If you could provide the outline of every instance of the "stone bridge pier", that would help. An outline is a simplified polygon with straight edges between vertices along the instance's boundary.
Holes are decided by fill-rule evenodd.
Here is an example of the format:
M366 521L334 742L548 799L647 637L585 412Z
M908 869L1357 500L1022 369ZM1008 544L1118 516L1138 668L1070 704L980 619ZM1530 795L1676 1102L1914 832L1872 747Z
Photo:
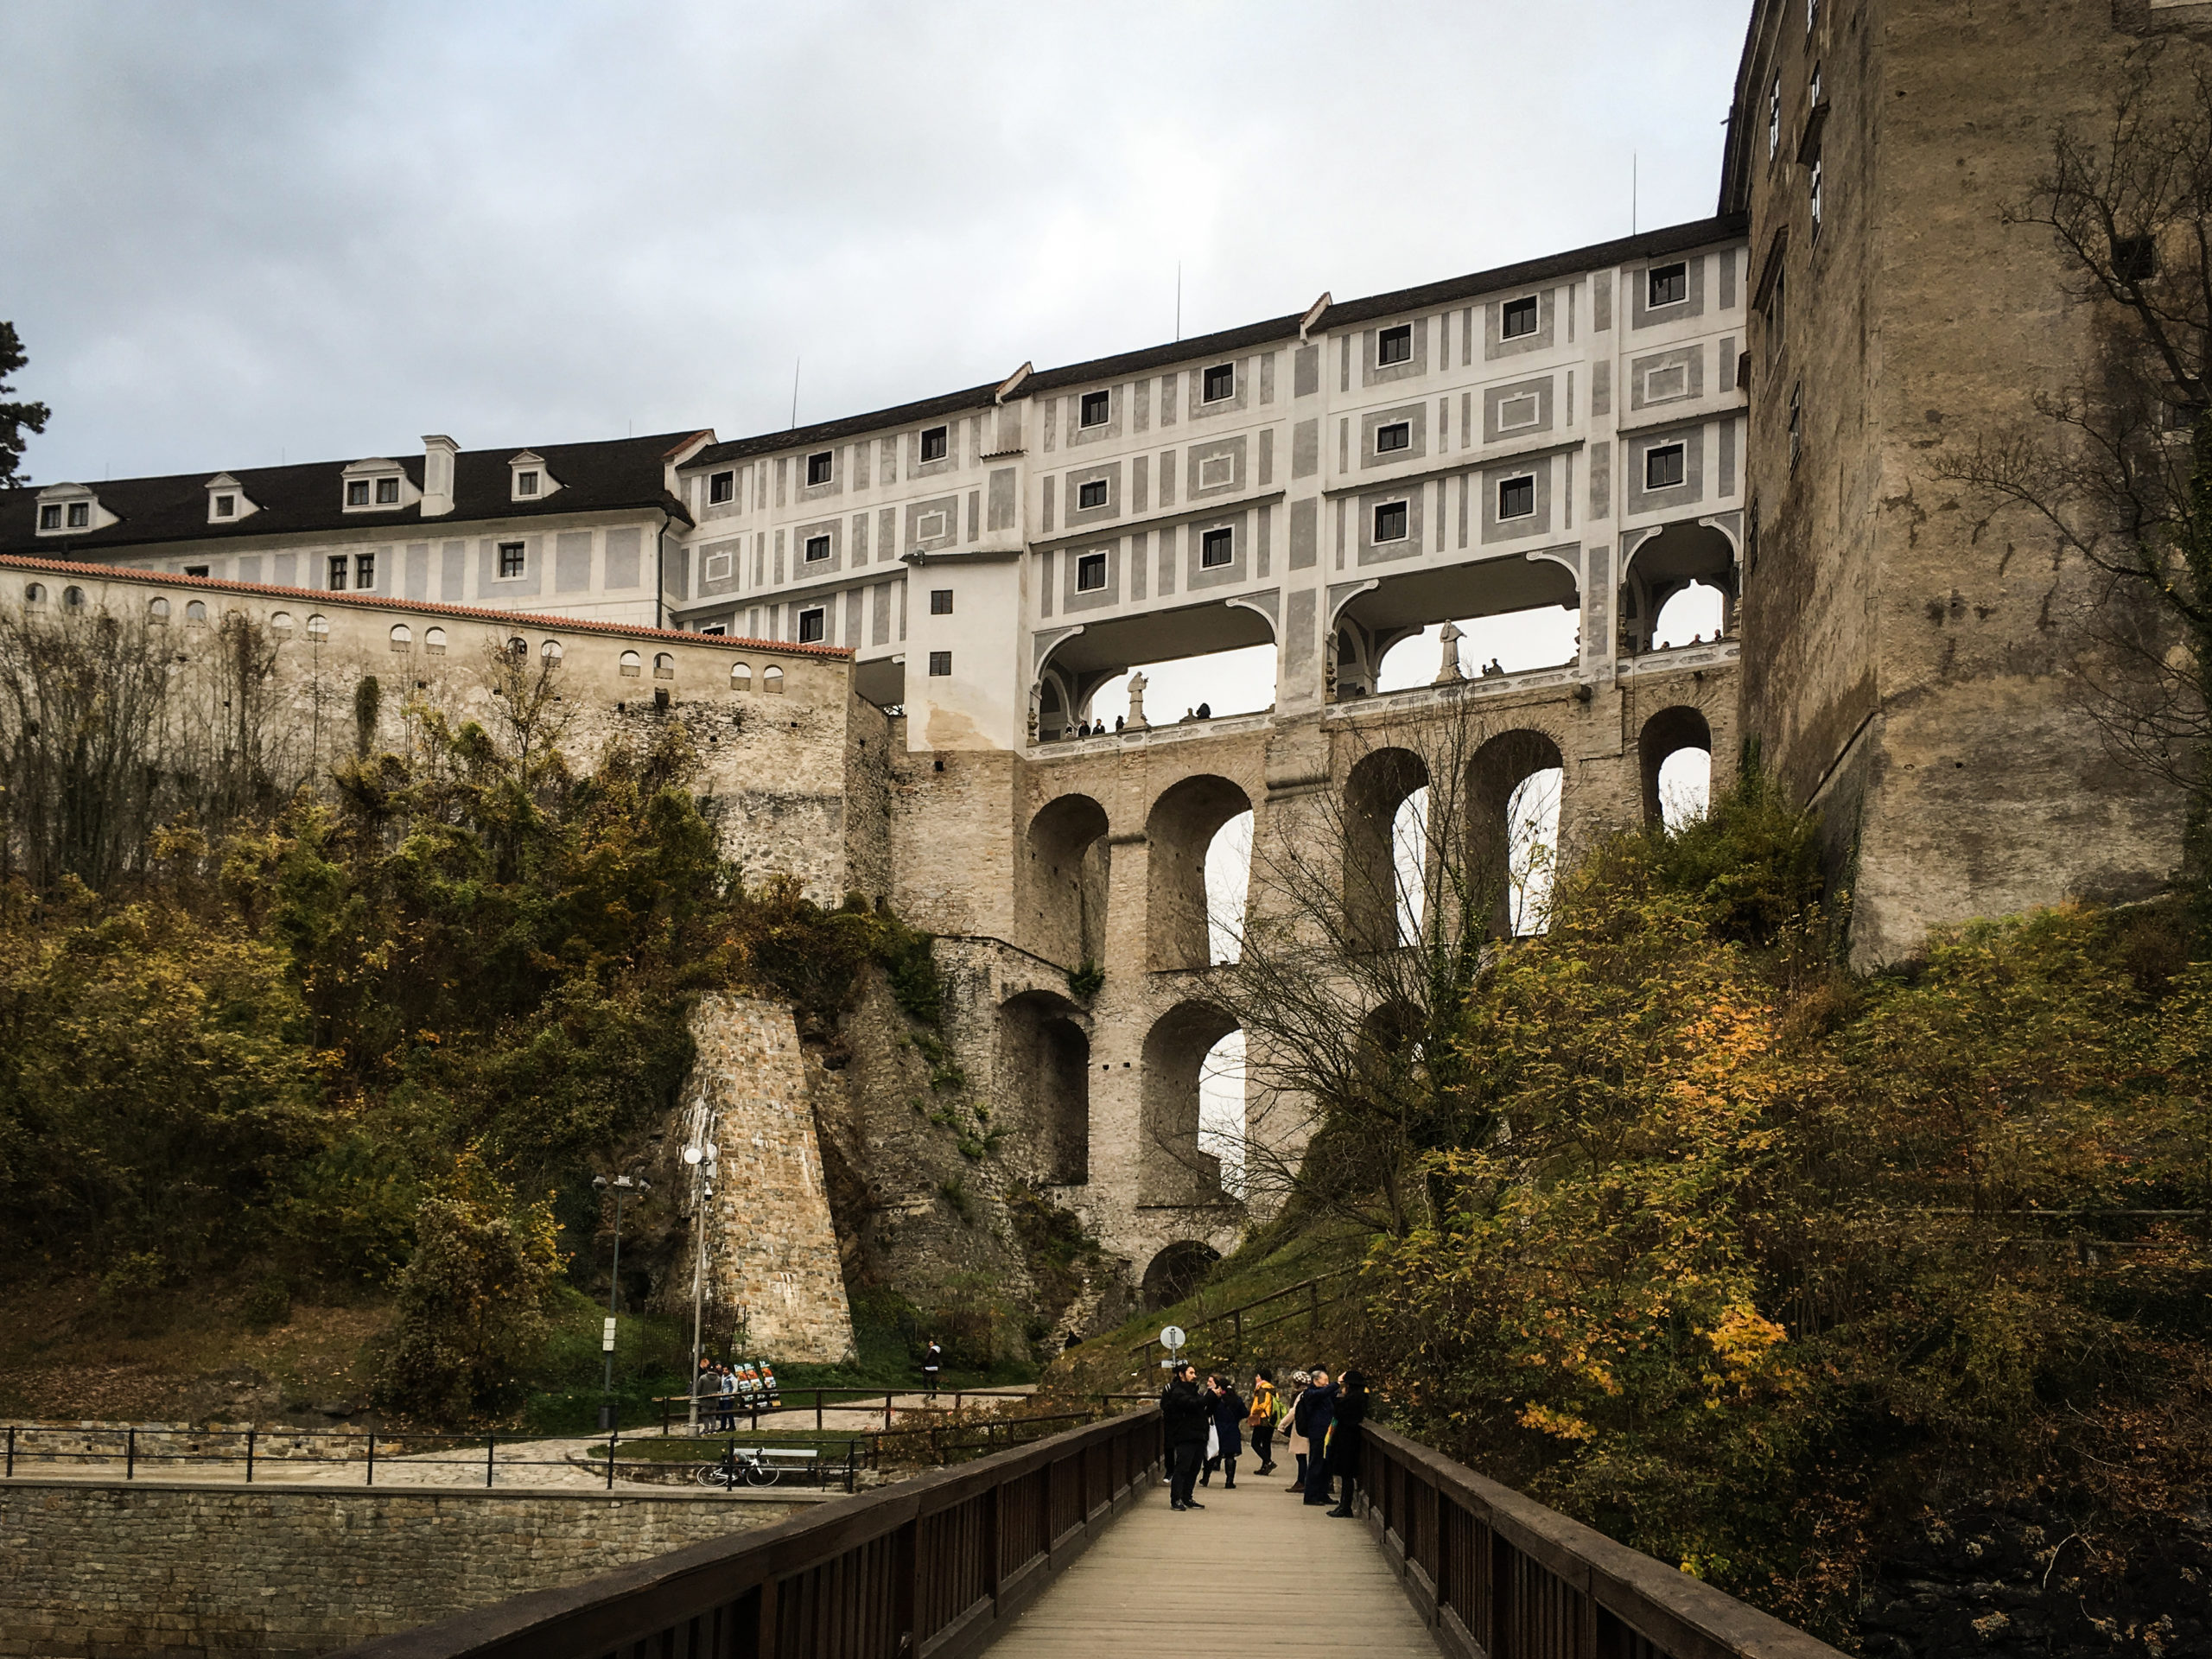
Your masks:
M1394 856L1387 826L1421 788L1444 795L1427 770L1449 754L1460 826L1475 856L1504 860L1507 800L1532 775L1558 772L1560 858L1569 861L1605 834L1659 816L1659 768L1681 748L1707 750L1716 791L1735 775L1735 644L1732 641L1623 658L1599 677L1573 666L1343 701L1304 715L1229 718L1042 744L1019 757L955 756L913 778L899 865L931 874L901 899L907 913L940 934L940 956L978 976L952 1034L964 1066L1009 1127L1008 1166L1077 1213L1152 1300L1166 1300L1281 1200L1262 1176L1265 1166L1299 1156L1313 1113L1244 1085L1244 1122L1230 1134L1253 1152L1247 1185L1199 1140L1200 1088L1210 1055L1238 1027L1222 995L1220 956L1245 918L1290 909L1304 925L1395 944L1396 921L1360 875ZM1253 852L1242 904L1207 899L1208 855L1248 824ZM1307 891L1287 892L1285 869Z

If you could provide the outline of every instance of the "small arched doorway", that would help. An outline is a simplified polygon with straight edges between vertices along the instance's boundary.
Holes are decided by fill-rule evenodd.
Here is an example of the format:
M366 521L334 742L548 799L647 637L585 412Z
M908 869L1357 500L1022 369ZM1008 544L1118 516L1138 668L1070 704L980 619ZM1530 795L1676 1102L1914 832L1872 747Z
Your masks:
M1146 1268L1141 1282L1141 1292L1146 1311L1156 1311L1186 1299L1197 1289L1213 1264L1220 1259L1219 1252L1200 1241L1187 1240L1170 1243L1158 1253Z

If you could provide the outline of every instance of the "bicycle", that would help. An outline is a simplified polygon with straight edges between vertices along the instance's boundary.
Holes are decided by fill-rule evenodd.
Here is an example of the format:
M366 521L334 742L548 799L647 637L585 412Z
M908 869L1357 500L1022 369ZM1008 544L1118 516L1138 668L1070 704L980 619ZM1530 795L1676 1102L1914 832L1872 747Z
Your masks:
M733 1490L741 1483L754 1486L766 1486L776 1484L781 1471L766 1462L765 1451L760 1448L739 1448L733 1441L717 1463L698 1465L695 1471L695 1478L701 1485Z

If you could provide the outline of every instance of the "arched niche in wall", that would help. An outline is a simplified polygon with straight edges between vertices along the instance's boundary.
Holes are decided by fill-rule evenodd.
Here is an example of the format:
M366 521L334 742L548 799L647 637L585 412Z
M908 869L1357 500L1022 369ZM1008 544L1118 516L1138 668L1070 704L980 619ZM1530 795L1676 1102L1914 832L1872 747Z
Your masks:
M1071 1001L1051 992L1033 991L1018 995L1001 1004L999 1018L999 1069L1002 1090L1018 1103L1040 1179L1054 1185L1082 1185L1089 1181L1090 1045Z
M1204 969L1211 962L1205 860L1214 837L1230 821L1252 810L1250 800L1242 787L1224 777L1204 773L1185 778L1165 791L1154 802L1147 819L1147 961L1152 970Z
M1398 824L1402 807L1430 783L1427 764L1412 750L1388 747L1365 754L1351 766L1345 786L1344 807L1344 901L1348 942L1356 949L1379 950L1395 947L1401 938L1402 880Z
M1492 936L1510 938L1516 930L1514 872L1515 838L1512 809L1515 793L1523 783L1544 772L1564 771L1562 754L1554 739L1541 731L1521 728L1491 738L1478 749L1469 766L1466 792L1467 877L1488 899Z
M1103 806L1090 796L1077 793L1061 796L1043 806L1030 821L1019 874L1017 896L1024 948L1068 969L1103 961L1110 862L1108 817Z
M1147 1205L1216 1205L1231 1201L1222 1187L1220 1158L1199 1149L1200 1085L1207 1057L1222 1038L1238 1029L1237 1022L1223 1007L1193 1000L1179 1005L1158 1020L1146 1036L1142 1055L1139 1202Z

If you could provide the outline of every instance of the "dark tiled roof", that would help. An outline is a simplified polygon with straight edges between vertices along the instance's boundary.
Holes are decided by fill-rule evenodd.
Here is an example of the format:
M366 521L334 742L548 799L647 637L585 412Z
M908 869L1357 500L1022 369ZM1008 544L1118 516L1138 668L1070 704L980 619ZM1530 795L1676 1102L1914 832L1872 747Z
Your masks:
M1033 373L1022 383L1017 396L1124 376L1195 359L1215 356L1296 335L1303 312L1238 327Z
M952 414L991 407L1000 381L870 413L709 445L683 465L685 474L758 455L819 445Z
M149 543L302 535L338 531L392 531L418 536L475 519L528 518L611 509L664 509L688 524L684 509L664 487L666 459L697 436L696 432L571 444L518 446L461 451L455 459L454 509L451 514L425 519L416 505L368 513L342 511L343 461L296 464L276 467L215 469L209 472L86 483L118 523L67 537L37 535L35 526L37 488L0 492L0 550L35 556L124 550ZM210 524L205 484L225 469L258 511L238 523ZM511 499L510 458L528 448L562 487L550 496L524 502ZM391 456L418 490L423 481L423 455Z
M254 594L289 599L309 609L359 608L419 613L575 632L648 639L667 639L829 659L849 659L855 652L849 648L715 635L505 610L182 575L48 557L0 554L0 569L79 576L92 581L134 582L141 587Z

